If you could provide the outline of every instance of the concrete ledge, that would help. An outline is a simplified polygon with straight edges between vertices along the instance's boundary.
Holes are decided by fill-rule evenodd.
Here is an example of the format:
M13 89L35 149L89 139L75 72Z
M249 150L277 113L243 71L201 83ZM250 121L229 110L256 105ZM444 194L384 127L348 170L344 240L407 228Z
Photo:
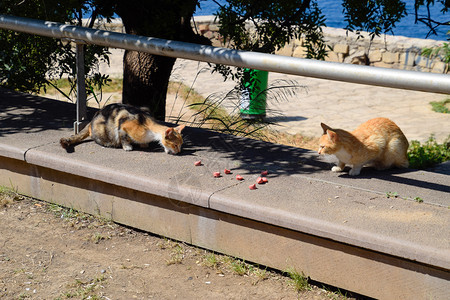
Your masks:
M313 279L359 293L381 299L421 299L431 297L435 299L445 299L449 284L449 274L448 270L375 251L337 242L317 235L312 235L253 220L182 202L141 192L115 185L29 164L18 160L3 158L0 160L1 168L1 178L13 178L13 182L20 192L86 212L101 215L123 224L179 240L282 270L293 268L304 272Z
M8 145L9 144L0 144L0 151L1 155L7 157L16 159L20 160L24 160L25 158L25 152L21 149L17 147Z
M446 299L450 286L450 219L449 174L411 170L382 172L364 169L361 177L355 178L330 172L328 163L321 161L314 152L188 128L185 133L185 145L182 155L168 156L157 147L127 152L120 149L105 149L89 141L76 146L74 153L66 153L58 144L58 139L71 133L71 118L74 114L73 105L47 99L0 90L0 185L15 187L20 192L41 199L110 218L114 221L282 270L292 266L315 280L373 297L386 299L421 298ZM248 187L265 168L269 170L269 183L252 192ZM212 171L222 171L230 168L234 175L212 178ZM386 192L398 192L401 198L386 198ZM420 196L426 203L419 203L406 199ZM245 182L237 182L234 177L237 173L245 177ZM193 161L203 160L204 166L194 168Z
M183 200L186 193L190 194L197 193L195 204L201 206L208 207L209 194L202 191L193 191L190 186L185 186L181 189L174 191L170 186L170 182L163 181L156 178L140 176L129 172L118 172L118 169L112 167L110 168L83 161L76 160L72 160L54 155L48 155L48 153L36 150L29 150L26 155L26 160L28 163L79 176L121 186L127 188L153 194L158 196L169 197L174 200ZM187 203L194 199L187 199Z

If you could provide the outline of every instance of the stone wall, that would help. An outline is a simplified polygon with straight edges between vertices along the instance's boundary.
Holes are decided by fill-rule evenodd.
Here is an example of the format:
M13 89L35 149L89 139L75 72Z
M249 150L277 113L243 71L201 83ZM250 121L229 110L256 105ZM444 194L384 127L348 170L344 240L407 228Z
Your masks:
M428 39L420 39L386 35L387 36L375 37L371 42L367 33L363 34L364 38L358 38L355 33L347 32L343 29L331 28L323 28L324 35L328 48L328 57L324 60L334 62L369 65L379 67L422 71L422 72L445 73L449 73L449 65L443 62L441 57L430 59L421 55L421 49L440 46L445 42ZM197 17L193 25L199 33L212 40L214 46L222 46L218 32L218 26L213 17ZM294 40L288 45L276 52L275 54L296 57L305 57L306 49L303 45L302 40Z
M379 67L422 71L422 72L445 73L449 72L449 64L444 63L441 57L430 59L420 55L421 49L440 46L445 42L428 39L420 39L386 35L387 36L375 37L371 42L367 33L363 34L364 38L357 38L357 35L351 32L347 33L345 29L329 28L323 28L324 36L329 49L328 56L325 60L334 62L369 65ZM203 16L199 17L195 17L195 22L192 23L194 30L211 40L213 46L224 47L218 32L219 28L218 24L213 16ZM302 40L294 40L275 54L296 57L305 57L306 51L302 44ZM124 32L122 24L116 20L116 22L108 24L99 25L98 27L103 29Z

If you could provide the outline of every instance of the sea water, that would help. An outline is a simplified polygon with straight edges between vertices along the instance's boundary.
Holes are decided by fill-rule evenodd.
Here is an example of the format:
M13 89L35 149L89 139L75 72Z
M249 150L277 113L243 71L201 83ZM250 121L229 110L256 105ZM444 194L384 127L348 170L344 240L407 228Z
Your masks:
M400 21L393 30L393 34L397 36L402 36L426 39L429 32L429 28L422 23L415 23L414 0L405 0L408 15L401 19ZM338 0L318 0L317 2L326 18L326 26L336 28L345 28L346 24L343 13L342 1ZM219 6L211 0L200 1L200 8L195 12L194 16L198 16L213 15L217 10ZM440 10L442 6L439 2L431 10L431 16L436 20L443 22L450 20L450 12L444 15ZM438 35L431 34L427 39L443 40L447 40L448 36L446 34L449 29L450 31L450 26L440 26L439 30L437 31ZM426 15L426 8L422 7L422 9L418 12L422 15ZM222 4L227 2L223 0L219 0L218 2Z

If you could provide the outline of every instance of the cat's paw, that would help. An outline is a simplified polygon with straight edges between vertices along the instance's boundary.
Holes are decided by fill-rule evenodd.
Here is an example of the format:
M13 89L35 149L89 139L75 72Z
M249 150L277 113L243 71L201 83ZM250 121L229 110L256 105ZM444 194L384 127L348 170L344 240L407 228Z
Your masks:
M126 151L132 151L133 149L132 145L122 145L122 148Z
M353 168L349 171L349 175L352 176L356 176L360 174L361 168Z
M332 167L331 171L334 172L342 172L343 170L344 169L338 166L333 166L335 167Z

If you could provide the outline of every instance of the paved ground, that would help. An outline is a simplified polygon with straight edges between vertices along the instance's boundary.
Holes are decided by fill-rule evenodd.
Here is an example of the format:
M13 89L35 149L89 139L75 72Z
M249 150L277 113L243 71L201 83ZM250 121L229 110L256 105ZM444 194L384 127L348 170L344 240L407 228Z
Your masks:
M374 117L388 117L398 124L409 140L415 140L426 141L431 134L435 134L438 141L445 139L450 133L450 115L433 112L429 103L433 101L440 101L449 97L448 95L402 90L304 77L274 73L269 73L269 85L278 80L293 80L306 88L298 90L296 96L286 101L278 102L274 99L268 99L268 116L278 115L270 119L280 124L275 128L292 134L301 133L310 136L319 136L322 130L319 123L323 122L333 127L352 130L358 125ZM235 83L231 81L224 81L220 74L210 72L211 68L205 63L178 59L175 65L171 80L180 81L193 88L206 98L215 92L224 94L233 89ZM102 66L102 71L116 77L122 76L122 50L111 49L111 67Z

